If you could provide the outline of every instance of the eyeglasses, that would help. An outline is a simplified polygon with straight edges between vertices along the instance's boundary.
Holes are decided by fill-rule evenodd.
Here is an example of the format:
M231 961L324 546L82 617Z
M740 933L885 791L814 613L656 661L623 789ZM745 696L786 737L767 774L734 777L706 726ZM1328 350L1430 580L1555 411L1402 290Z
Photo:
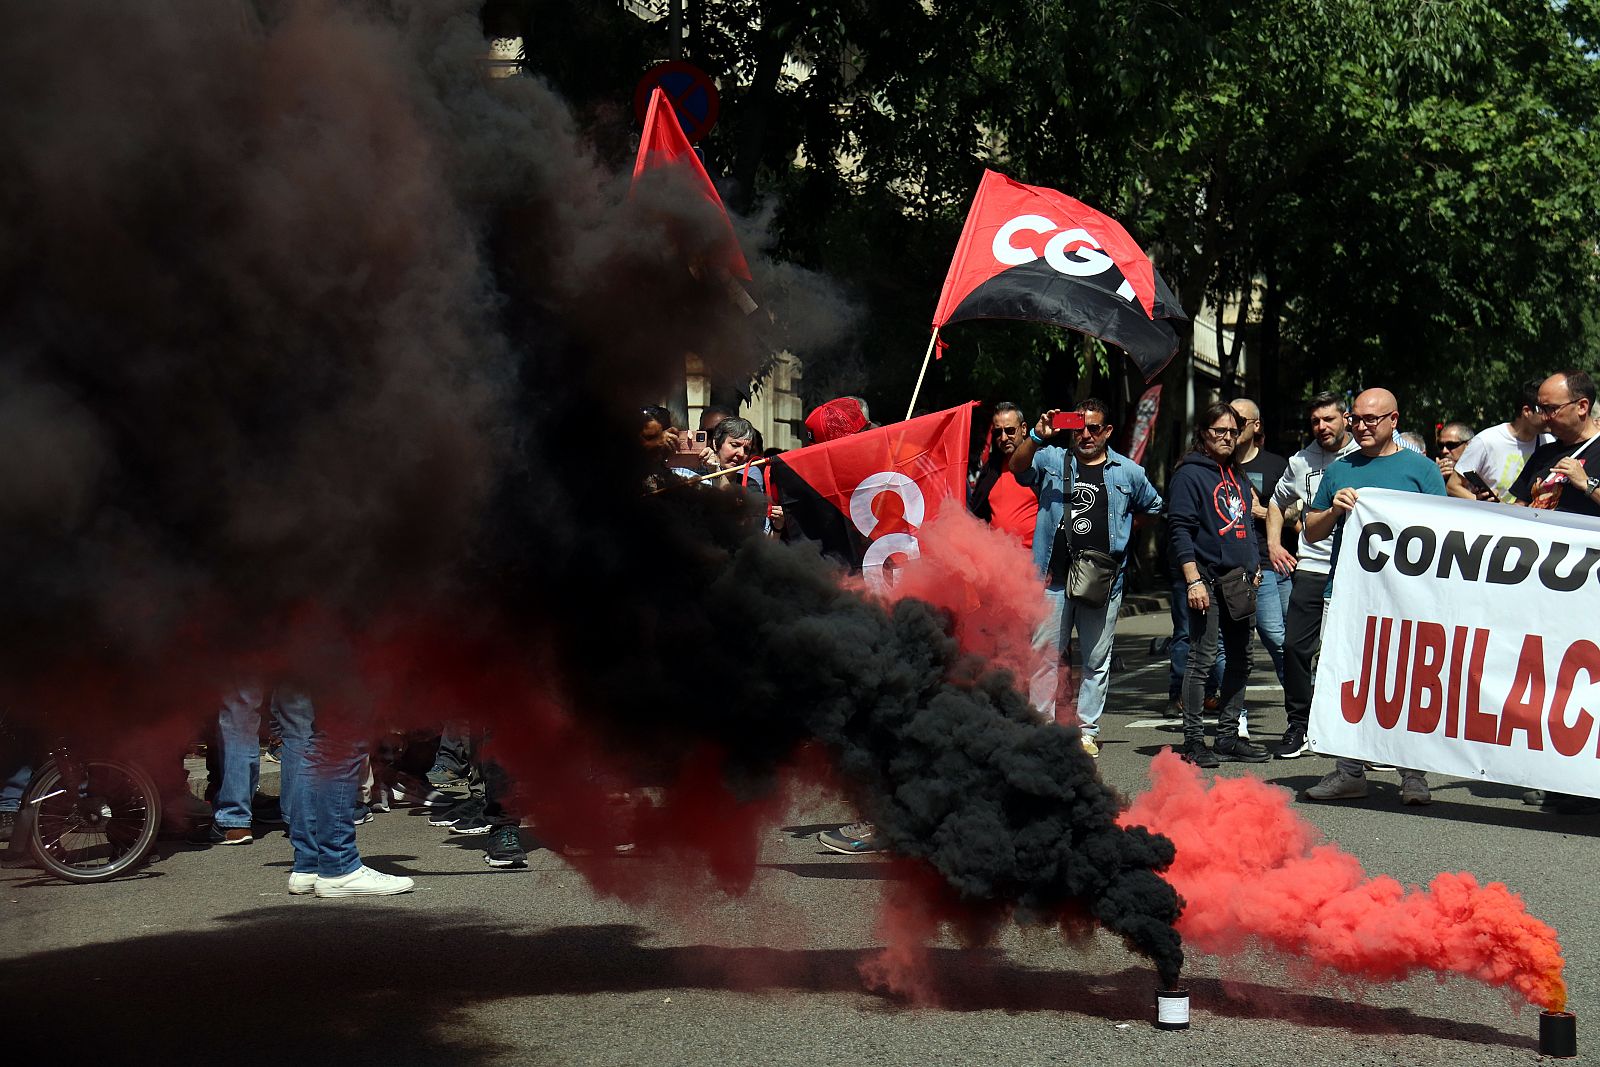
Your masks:
M1112 428L1107 424L1088 424L1087 422L1081 431L1094 436L1098 436L1109 431Z
M1370 428L1374 428L1383 421L1397 415L1397 410L1387 413L1375 415L1351 415L1350 418L1353 423Z
M1561 404L1537 404L1536 408L1539 414L1547 418L1552 417L1567 406L1577 403L1577 397Z
M1452 451L1456 449L1464 447L1468 442L1464 441L1440 441L1439 445L1442 449Z
M994 427L995 434L1006 436L1019 436L1022 432L1022 428L1014 426L1007 427Z
M1205 431L1211 436L1218 439L1231 438L1238 438L1243 431L1237 428L1211 427Z

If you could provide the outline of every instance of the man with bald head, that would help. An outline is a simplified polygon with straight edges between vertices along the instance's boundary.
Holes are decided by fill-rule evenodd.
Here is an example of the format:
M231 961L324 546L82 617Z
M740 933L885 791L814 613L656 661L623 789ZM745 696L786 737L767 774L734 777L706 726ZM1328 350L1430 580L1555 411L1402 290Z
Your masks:
M1379 488L1444 496L1447 488L1438 466L1424 456L1403 447L1394 439L1399 417L1397 398L1386 389L1367 389L1353 403L1350 423L1358 449L1333 462L1327 469L1304 521L1304 539L1315 543L1333 535L1332 567L1326 593L1331 597L1337 584L1336 571L1344 523L1363 489ZM1335 770L1305 792L1306 799L1322 801L1363 798L1368 794L1365 763L1340 757ZM1401 768L1401 800L1408 805L1426 805L1432 800L1423 772Z
M1237 398L1230 403L1243 421L1242 432L1235 454L1235 463L1244 472L1254 491L1251 509L1259 550L1262 580L1258 591L1256 621L1257 632L1270 657L1280 685L1284 682L1285 619L1290 595L1290 582L1275 571L1270 554L1267 523L1269 514L1268 503L1288 467L1287 459L1264 448L1265 438L1260 407L1250 398Z
M1509 494L1519 503L1542 509L1563 511L1600 518L1600 435L1600 427L1592 417L1596 400L1596 386L1589 374L1573 369L1553 374L1540 384L1537 394L1537 412L1554 441L1533 451Z

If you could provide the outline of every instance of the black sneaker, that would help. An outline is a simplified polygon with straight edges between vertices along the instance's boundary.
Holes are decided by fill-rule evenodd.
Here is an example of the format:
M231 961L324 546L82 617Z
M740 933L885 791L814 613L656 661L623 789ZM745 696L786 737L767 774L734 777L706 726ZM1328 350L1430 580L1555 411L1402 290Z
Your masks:
M493 829L484 858L485 862L491 867L500 868L525 867L527 862L527 854L522 846L519 828L514 825L503 825Z
M450 832L459 835L475 835L488 834L496 825L480 814L466 816L451 825Z
M1263 748L1243 738L1219 738L1214 745L1215 756L1218 761L1227 762L1263 763L1271 759L1270 754Z
M1216 768L1219 764L1218 758L1203 741L1187 742L1178 753L1183 760L1202 768Z
M13 811L0 812L0 843L9 843L14 833L17 813Z
M1274 754L1277 759L1294 759L1304 755L1310 751L1308 742L1304 731L1292 727L1284 733L1281 743Z
M429 818L429 825L440 827L448 827L465 818L472 817L481 817L484 809L484 800L476 797L469 797L451 806L438 811Z

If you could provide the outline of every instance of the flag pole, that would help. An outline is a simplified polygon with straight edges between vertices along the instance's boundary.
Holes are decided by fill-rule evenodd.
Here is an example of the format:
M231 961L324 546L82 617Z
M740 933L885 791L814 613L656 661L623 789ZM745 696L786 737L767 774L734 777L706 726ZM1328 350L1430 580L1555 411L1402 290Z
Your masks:
M905 418L909 420L914 412L923 382L936 344L939 336L939 326L934 326L919 375Z

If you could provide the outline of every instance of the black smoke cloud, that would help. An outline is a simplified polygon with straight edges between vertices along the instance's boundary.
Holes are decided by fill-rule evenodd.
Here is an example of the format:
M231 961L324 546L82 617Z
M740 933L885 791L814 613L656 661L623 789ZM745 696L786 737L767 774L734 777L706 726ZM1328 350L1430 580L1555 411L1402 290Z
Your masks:
M1088 914L1175 975L1177 898L1155 873L1172 859L1165 840L1114 826L1117 803L1067 730L1035 726L1009 679L961 656L940 613L913 601L887 609L840 588L837 571L813 552L749 536L759 518L737 494L692 491L642 498L637 406L665 393L689 351L722 377L748 376L778 344L805 350L846 338L851 312L814 276L752 254L758 313L741 310L714 271L694 266L720 239L721 221L672 177L651 180L629 200L626 179L596 164L562 102L531 77L484 83L475 60L485 50L472 2L0 5L0 597L0 679L6 703L23 714L90 718L84 694L120 693L112 713L203 717L226 678L267 665L347 704L374 704L393 718L463 709L498 728L513 764L550 762L531 707L554 697L623 783L672 781L710 750L732 803L767 796L795 752L818 741L833 759L839 782L901 852L928 864L967 907L1057 921Z

